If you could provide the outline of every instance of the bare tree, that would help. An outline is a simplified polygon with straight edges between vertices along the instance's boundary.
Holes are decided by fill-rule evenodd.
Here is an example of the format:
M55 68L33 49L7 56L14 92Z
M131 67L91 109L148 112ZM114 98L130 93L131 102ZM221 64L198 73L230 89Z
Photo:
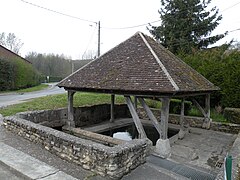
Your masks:
M87 52L86 50L82 56L82 59L95 59L97 56L97 52L94 50L87 50Z
M0 33L0 45L1 45L18 54L19 54L19 52L24 43L22 43L20 39L16 37L17 36L13 33L8 33L7 36L5 32L1 32L3 33Z

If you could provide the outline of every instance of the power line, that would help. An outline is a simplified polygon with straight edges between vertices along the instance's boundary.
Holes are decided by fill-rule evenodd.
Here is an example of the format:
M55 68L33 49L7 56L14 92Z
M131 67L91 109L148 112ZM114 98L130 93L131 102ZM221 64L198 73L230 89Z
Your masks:
M50 9L36 4L23 0L19 0L27 4L40 8L45 10L48 11L61 15L72 18L82 21L93 23L98 23L95 21L89 20L77 17L78 16L74 16L64 13L62 13L62 12Z
M238 5L239 3L240 5L240 2L238 2L226 8L219 12L221 13L230 9Z
M91 43L97 27L97 25L96 25L93 31L88 43L86 48L82 56L82 58L83 58L87 51L89 47L90 43Z
M238 31L240 30L240 28L237 28L237 29L229 31L227 32L229 33L233 32Z
M97 24L98 23L97 21L93 21L91 20L85 19L75 16L71 15L58 11L45 7L41 6L37 4L32 3L24 0L19 0L21 1L32 6L34 6L38 8L43 9L47 11L51 11L50 12L58 14L64 16L71 18L72 18L82 21L93 23ZM109 29L128 29L135 28L148 25L148 24L153 23L159 22L162 20L158 20L154 21L142 24L126 27L102 27L100 28Z
M156 20L154 21L142 24L132 26L124 27L102 27L100 28L108 29L117 30L130 29L139 27L148 25L152 23L160 22L162 20Z

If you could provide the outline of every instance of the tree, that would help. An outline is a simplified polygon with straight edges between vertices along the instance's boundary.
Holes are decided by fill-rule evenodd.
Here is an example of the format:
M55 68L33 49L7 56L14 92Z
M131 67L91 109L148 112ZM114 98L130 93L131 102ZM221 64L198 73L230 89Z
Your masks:
M209 9L208 6L211 2L211 0L161 0L162 7L159 11L160 17L162 21L161 25L157 27L150 25L149 31L153 35L155 39L159 40L164 46L174 53L189 53L193 51L193 50L206 48L210 45L213 44L224 37L227 32L223 34L219 34L214 36L210 36L211 32L219 25L219 21L222 19L222 15L218 15L219 11L216 7Z
M23 44L20 39L16 37L14 33L8 33L8 35L5 34L5 32L1 32L3 33L0 33L0 45L1 45L16 53L17 54L19 54L19 52L21 48L23 45Z

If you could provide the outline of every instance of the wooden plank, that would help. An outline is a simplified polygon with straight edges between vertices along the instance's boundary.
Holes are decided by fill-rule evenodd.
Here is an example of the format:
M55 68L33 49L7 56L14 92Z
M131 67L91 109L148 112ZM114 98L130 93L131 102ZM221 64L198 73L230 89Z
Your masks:
M73 96L75 93L75 91L68 91L68 115L67 126L71 127L75 127L74 117L73 112L74 114L73 109Z
M63 128L64 131L68 131L72 133L76 136L84 139L88 139L96 142L111 146L116 145L122 144L126 142L123 140L118 139L103 135L94 133L89 131L83 130L79 128L65 127L63 127Z
M169 110L170 98L166 97L165 97L161 99L162 104L161 111L161 126L162 130L161 133L162 131L161 139L167 139L168 126Z
M123 118L125 119L121 118L123 119L115 119L115 121L113 122L105 121L101 123L92 125L93 126L83 127L81 128L84 129L84 130L93 132L100 133L114 129L115 129L127 126L132 124L133 122L132 118Z
M112 94L111 97L111 115L110 122L113 122L114 120L114 109L115 99L115 95Z
M152 123L158 132L161 137L162 132L161 131L160 125L158 121L148 106L145 102L143 98L138 98L139 101L143 107Z
M138 115L135 109L130 97L129 96L125 96L125 99L130 112L133 118L133 120L135 124L137 130L139 134L139 137L142 138L147 138L146 134L143 127Z

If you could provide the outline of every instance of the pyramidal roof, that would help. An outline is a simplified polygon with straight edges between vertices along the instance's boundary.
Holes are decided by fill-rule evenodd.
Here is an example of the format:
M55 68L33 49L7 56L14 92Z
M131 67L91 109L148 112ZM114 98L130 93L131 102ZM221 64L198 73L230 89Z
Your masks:
M159 95L168 94L177 95L175 94L203 93L210 92L219 89L217 87L165 48L160 44L150 37L138 32L136 34L85 66L61 81L58 85L60 87L71 90L88 91L109 93L143 95Z

